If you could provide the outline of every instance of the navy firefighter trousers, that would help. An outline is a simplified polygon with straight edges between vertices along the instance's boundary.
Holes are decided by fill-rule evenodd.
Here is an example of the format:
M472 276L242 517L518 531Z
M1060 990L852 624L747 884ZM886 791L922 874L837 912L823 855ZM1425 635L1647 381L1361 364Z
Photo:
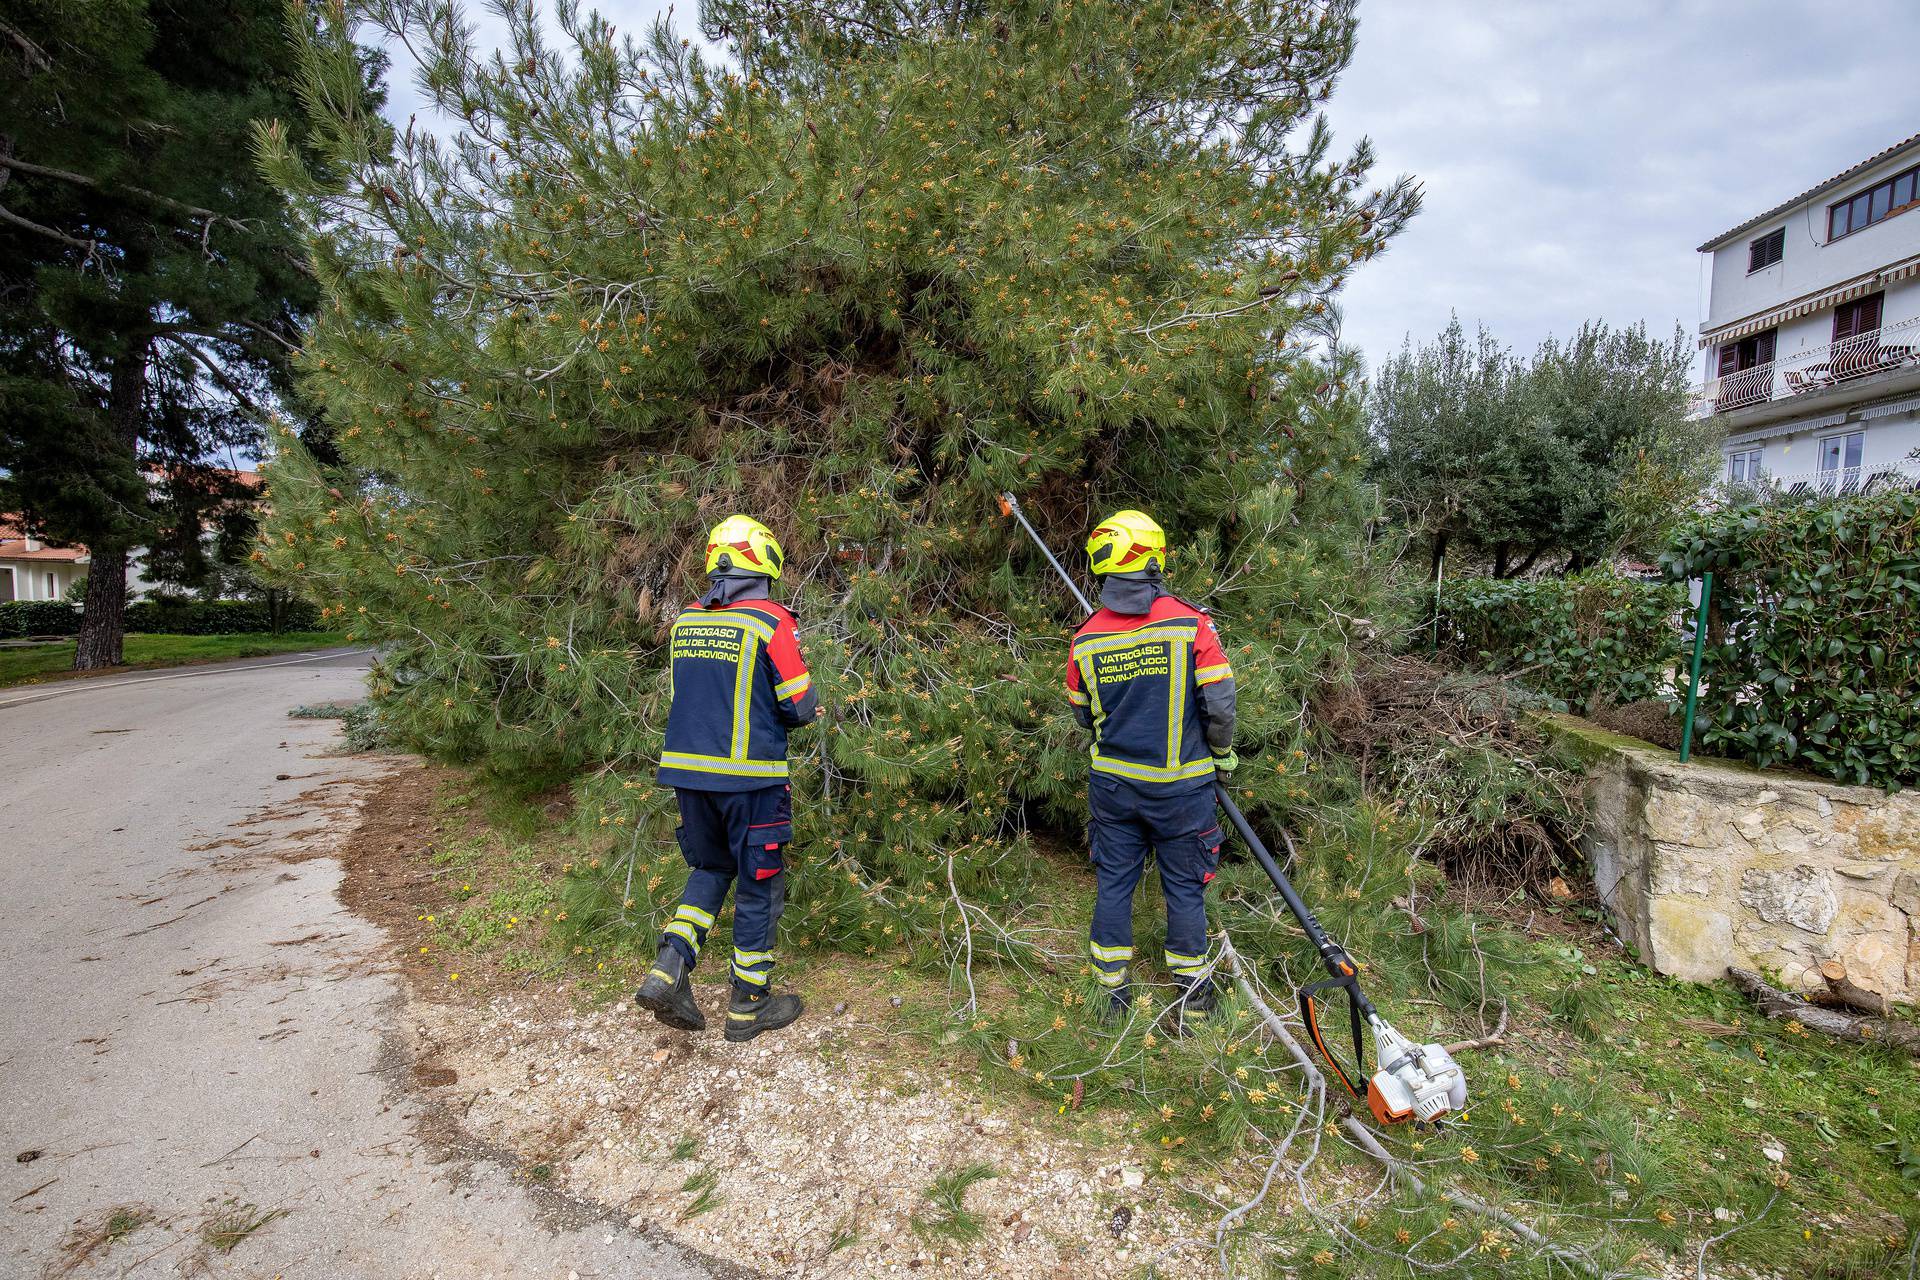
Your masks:
M1165 950L1165 964L1182 983L1193 983L1205 972L1208 948L1204 887L1216 875L1222 836L1209 779L1201 788L1168 795L1161 787L1138 787L1102 773L1092 773L1089 780L1090 846L1098 887L1089 943L1095 976L1102 985L1116 989L1126 986L1133 953L1132 901L1150 850L1156 855L1168 917Z
M767 989L774 965L774 934L785 903L784 849L792 840L792 807L790 789L785 783L747 791L712 791L675 787L681 821L676 837L691 871L680 904L667 928L665 941L679 950L691 969L696 962L728 892L736 883L731 978L735 986L751 993Z

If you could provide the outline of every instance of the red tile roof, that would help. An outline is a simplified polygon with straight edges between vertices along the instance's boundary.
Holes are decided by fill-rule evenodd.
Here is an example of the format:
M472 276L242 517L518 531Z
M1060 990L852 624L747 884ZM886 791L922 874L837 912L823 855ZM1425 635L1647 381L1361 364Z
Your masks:
M29 550L26 537L15 516L0 514L0 560L67 562L86 561L89 557L86 548L75 546L52 546L43 542L35 549Z

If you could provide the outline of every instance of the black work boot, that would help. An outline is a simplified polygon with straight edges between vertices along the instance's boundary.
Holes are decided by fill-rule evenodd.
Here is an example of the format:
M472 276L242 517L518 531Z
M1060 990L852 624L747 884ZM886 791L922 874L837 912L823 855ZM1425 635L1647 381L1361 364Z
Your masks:
M1125 983L1109 990L1106 1006L1100 1018L1104 1024L1111 1026L1123 1024L1128 1020L1132 1006L1132 995L1130 983Z
M769 990L747 990L735 983L724 1036L728 1042L743 1043L764 1032L781 1029L793 1023L802 1013L804 1006L800 997L791 993L772 994Z
M1211 977L1204 977L1187 984L1177 1003L1177 1033L1183 1035L1208 1026L1218 1003L1217 993Z
M668 943L662 946L654 964L634 997L635 1002L668 1026L687 1031L702 1031L707 1024L693 996L689 974L689 966L677 948Z

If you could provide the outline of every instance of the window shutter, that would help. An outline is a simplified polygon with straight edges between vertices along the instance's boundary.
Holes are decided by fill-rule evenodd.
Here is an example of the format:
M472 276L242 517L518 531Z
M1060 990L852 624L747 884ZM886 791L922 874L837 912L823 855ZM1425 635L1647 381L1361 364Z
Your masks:
M1720 347L1718 355L1718 369L1717 376L1724 378L1728 377L1738 371L1738 351L1737 344L1730 343Z
M1775 357L1777 331L1772 328L1756 336L1754 364L1759 365L1771 363Z

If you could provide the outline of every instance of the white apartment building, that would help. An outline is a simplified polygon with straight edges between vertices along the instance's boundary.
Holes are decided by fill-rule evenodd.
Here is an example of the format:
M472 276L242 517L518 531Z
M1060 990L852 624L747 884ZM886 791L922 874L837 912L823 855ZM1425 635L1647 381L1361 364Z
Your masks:
M1748 484L1762 476L1783 487L1847 491L1920 478L1920 410L1920 139L1918 133L1699 246L1710 259L1710 293L1700 341L1707 354L1703 406L1727 428L1725 481Z

